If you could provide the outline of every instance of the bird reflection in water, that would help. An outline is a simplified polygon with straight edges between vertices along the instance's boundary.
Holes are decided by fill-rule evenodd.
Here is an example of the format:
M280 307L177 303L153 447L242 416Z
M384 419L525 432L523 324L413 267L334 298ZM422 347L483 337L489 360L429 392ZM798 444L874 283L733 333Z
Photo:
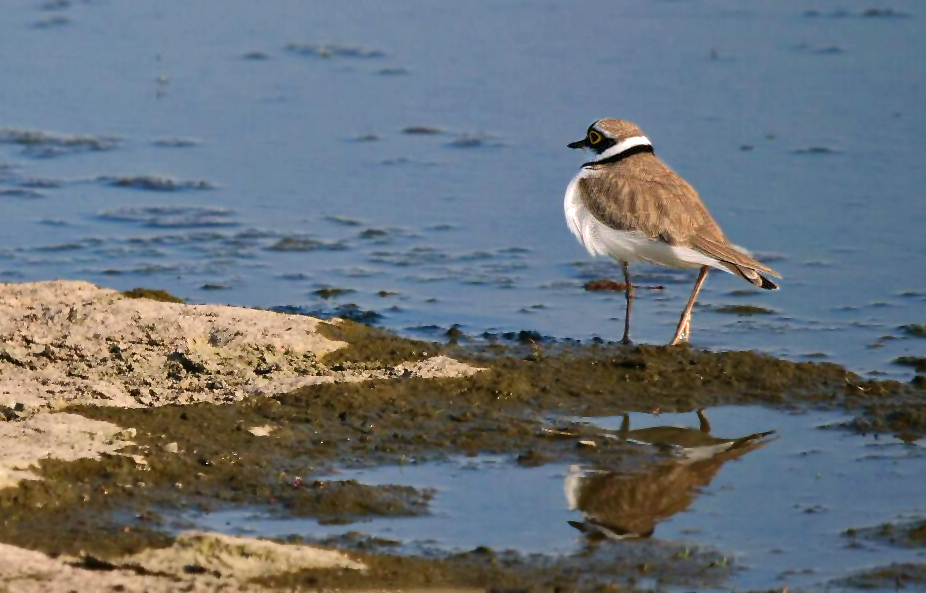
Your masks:
M569 508L582 511L585 521L569 521L570 525L586 534L590 540L639 538L652 536L658 523L688 508L703 487L708 486L722 465L767 444L774 430L731 439L710 436L710 423L702 410L697 410L700 428L658 427L630 430L630 415L624 414L621 429L601 435L628 442L652 445L671 453L671 458L637 470L619 471L586 468L576 465L570 467L570 472L565 481L565 492Z

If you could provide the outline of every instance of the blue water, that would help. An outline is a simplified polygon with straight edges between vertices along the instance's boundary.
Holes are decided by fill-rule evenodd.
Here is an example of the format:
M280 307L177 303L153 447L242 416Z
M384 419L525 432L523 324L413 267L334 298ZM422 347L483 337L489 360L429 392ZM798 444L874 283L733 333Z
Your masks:
M732 294L749 286L730 275L712 274L701 299L707 305L752 304L775 313L745 318L703 309L693 317L694 344L715 349L756 349L798 360L833 360L856 370L909 378L909 370L890 363L896 356L926 354L926 341L905 336L897 326L926 322L925 232L926 46L923 5L914 1L741 3L730 0L587 2L546 1L433 3L413 0L330 3L283 0L270 4L241 1L66 1L8 3L0 21L0 281L71 278L121 289L142 286L164 288L192 301L329 310L349 302L382 314L381 324L414 335L418 326L460 324L466 333L531 329L556 337L617 339L622 331L622 295L585 293L586 279L620 275L619 268L603 260L592 262L565 228L562 193L584 157L564 147L600 116L637 121L665 160L692 182L732 240L751 249L785 276L779 293ZM691 274L636 265L641 284L666 286L663 291L643 291L635 311L634 337L641 342L668 342L693 281ZM353 289L332 303L312 294L323 285ZM413 125L433 128L433 134L402 133Z
M713 437L733 439L760 432L777 431L756 448L718 462L708 470L698 470L701 480L685 473L688 461L677 453L657 458L657 464L679 468L674 479L647 468L591 467L586 469L616 471L619 477L639 476L612 484L598 505L624 509L624 516L638 517L655 508L671 508L667 501L689 496L690 504L659 516L651 538L601 543L601 551L626 560L653 543L727 559L734 570L718 590L835 590L828 581L865 569L897 562L923 562L923 550L893 546L884 541L846 537L845 531L920 518L926 513L922 489L926 449L886 436L858 436L827 427L846 419L833 413L792 414L755 407L724 407L707 411ZM342 471L329 477L334 480L354 479L366 484L398 484L437 489L428 516L409 518L375 518L346 525L321 525L313 519L288 517L272 509L225 509L208 513L193 512L183 515L180 529L197 528L237 534L284 538L293 534L314 540L354 532L401 542L406 552L469 550L479 546L569 557L589 548L589 541L568 523L588 518L567 503L568 478L575 468L561 462L530 468L516 466L510 458L482 456L435 463ZM685 426L696 432L699 424L694 414L630 415L630 429ZM622 418L595 418L587 422L612 430L619 428Z

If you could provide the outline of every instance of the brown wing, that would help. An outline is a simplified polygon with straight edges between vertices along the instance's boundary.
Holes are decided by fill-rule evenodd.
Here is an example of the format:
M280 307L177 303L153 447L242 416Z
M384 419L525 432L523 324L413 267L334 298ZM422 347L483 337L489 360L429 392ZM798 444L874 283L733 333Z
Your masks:
M615 164L601 167L598 174L581 179L580 184L587 208L601 222L614 229L639 231L649 237L662 239L672 245L686 244L689 237L696 231L706 233L716 240L725 241L722 233L693 188L653 155L640 154Z
M772 276L780 278L780 274L774 270L760 263L733 247L728 243L719 243L709 238L698 235L694 235L689 240L689 246L703 253L721 261L733 264L737 266L768 274ZM751 275L745 274L747 280L753 281L755 279Z
M777 273L746 255L731 245L693 188L660 160L651 154L641 154L602 169L599 174L581 179L580 184L586 207L601 222L614 229L638 231L649 237L662 240L671 245L683 245L697 250L718 260L769 274L778 277Z

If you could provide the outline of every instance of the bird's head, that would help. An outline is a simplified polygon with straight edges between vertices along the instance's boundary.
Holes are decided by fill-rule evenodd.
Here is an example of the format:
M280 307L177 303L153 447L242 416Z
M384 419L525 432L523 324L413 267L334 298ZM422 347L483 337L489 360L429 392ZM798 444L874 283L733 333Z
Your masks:
M585 137L581 140L568 144L568 148L588 148L597 154L601 154L613 147L633 138L646 138L635 124L620 119L600 119L589 126Z

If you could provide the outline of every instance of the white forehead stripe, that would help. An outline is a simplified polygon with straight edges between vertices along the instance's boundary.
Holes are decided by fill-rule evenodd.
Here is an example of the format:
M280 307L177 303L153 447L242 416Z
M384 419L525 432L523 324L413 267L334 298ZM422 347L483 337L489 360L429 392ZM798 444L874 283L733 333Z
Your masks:
M626 139L609 148L600 154L593 162L598 162L615 156L624 152L625 151L638 146L651 146L650 140L644 136L635 136Z

